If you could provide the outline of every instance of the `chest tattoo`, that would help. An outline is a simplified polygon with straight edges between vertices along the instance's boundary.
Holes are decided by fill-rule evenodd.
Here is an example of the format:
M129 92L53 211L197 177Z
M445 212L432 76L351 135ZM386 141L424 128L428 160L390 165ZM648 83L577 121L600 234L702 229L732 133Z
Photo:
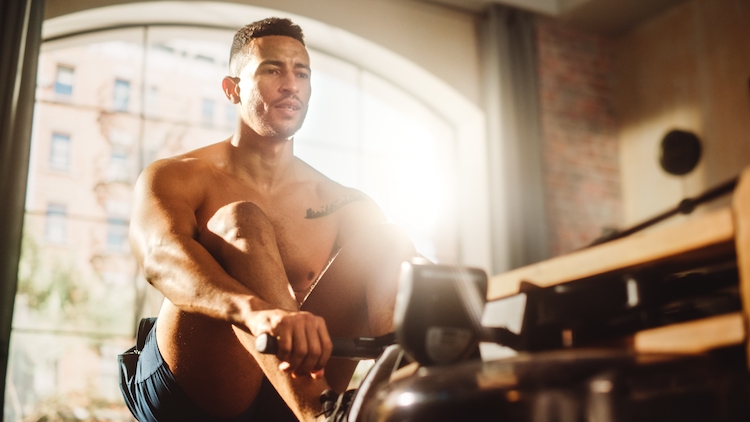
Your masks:
M362 194L348 194L340 197L316 211L311 208L307 208L305 219L312 219L324 217L334 212L340 208L352 202L363 201L366 197Z

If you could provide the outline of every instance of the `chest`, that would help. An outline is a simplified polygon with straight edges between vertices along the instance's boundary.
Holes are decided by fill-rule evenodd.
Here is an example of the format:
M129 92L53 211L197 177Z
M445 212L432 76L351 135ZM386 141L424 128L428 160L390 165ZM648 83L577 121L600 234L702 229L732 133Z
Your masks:
M198 225L201 230L217 210L228 204L239 201L252 202L264 212L273 227L277 248L290 284L295 292L305 292L321 273L333 255L337 247L336 242L339 224L336 215L328 215L311 219L309 209L320 209L326 201L317 192L314 186L302 184L274 195L265 195L236 183L227 182L219 184L219 188L208 191L202 205L196 212Z

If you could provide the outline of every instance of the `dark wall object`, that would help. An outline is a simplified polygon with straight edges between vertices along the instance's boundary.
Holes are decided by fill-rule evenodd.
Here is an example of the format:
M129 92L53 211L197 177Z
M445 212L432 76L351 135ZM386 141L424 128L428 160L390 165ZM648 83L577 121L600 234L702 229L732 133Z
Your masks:
M664 136L661 143L660 150L660 166L668 173L674 175L684 175L690 173L696 166L700 160L702 152L702 148L700 140L694 133L680 130L672 130Z
M15 0L0 2L0 14L2 21L0 28L0 112L0 415L4 415L5 391L11 329L21 243L30 148L31 127L42 24L44 15L44 0Z

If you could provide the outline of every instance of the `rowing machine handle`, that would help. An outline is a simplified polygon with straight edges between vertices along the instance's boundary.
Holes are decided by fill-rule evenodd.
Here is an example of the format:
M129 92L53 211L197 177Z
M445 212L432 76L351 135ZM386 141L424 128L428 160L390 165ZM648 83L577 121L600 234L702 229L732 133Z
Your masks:
M382 353L385 348L395 342L395 333L389 333L382 336L371 338L366 337L356 338L332 338L332 357L338 357L358 360L365 359L375 359ZM276 354L278 350L277 338L267 333L257 336L255 346L257 351L266 354Z

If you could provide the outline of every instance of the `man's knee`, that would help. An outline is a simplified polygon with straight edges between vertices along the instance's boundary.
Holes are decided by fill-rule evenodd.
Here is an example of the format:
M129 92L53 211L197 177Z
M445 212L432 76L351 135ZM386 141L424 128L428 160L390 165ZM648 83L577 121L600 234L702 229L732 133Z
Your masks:
M274 230L273 226L267 216L258 206L251 202L245 201L240 201L228 204L220 208L209 220L204 230L222 239L228 243L234 243L240 241L245 241L249 239L262 241L265 239L275 239ZM200 237L205 237L203 232Z
M262 232L273 231L273 228L267 216L258 206L251 202L245 201L231 203L220 208L211 218L208 222L206 228L213 233L229 241L240 238L251 237L258 232Z

